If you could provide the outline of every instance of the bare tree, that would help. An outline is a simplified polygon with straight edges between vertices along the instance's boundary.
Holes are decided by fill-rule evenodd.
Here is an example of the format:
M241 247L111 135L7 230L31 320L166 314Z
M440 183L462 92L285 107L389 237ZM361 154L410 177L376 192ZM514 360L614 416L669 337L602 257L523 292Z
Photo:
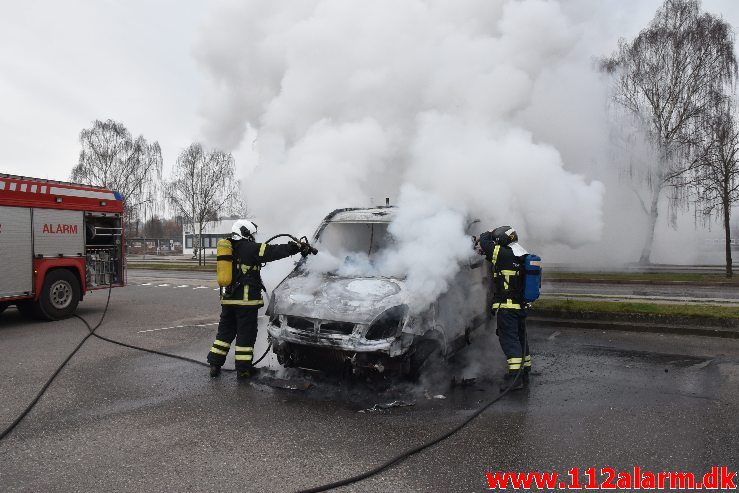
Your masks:
M706 113L701 129L702 137L699 148L698 158L692 170L691 183L696 193L696 208L706 218L721 217L725 235L725 258L726 278L733 277L730 222L732 206L739 202L739 125L736 119L736 100L731 96L717 95L713 111Z
M646 202L640 197L643 206L649 217L649 224L640 262L649 264L659 210L659 200L664 190L670 189L673 204L686 200L686 181L682 179L692 167L701 117L711 102L711 95L735 79L737 67L731 26L720 18L701 12L701 0L665 0L652 21L633 41L620 40L618 50L613 56L602 61L602 70L615 76L614 101L636 119L657 151L657 162L634 174L647 183L651 195Z
M206 221L228 215L243 207L240 198L239 183L235 176L235 163L231 154L216 150L206 152L201 144L194 143L180 153L171 180L166 187L166 199L192 228L193 232L197 232L197 246L202 245L201 239ZM199 248L199 264L203 263L202 248Z
M71 180L112 189L121 194L125 202L126 223L130 223L138 213L138 208L143 204L155 204L163 163L159 142L148 143L144 137L139 135L135 140L123 124L109 119L105 121L95 120L91 128L82 130L80 134L81 150L78 164L72 169Z

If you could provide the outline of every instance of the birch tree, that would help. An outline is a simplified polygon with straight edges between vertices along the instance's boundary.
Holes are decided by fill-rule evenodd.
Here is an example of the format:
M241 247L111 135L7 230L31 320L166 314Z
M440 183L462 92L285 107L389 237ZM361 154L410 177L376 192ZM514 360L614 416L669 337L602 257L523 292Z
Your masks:
M168 202L185 220L197 234L197 246L202 245L202 236L205 224L209 219L226 216L243 208L239 191L239 183L235 176L235 162L231 154L216 150L206 151L200 143L194 143L180 153L171 179L166 186L165 194ZM199 264L204 263L202 248L199 248Z
M685 175L693 166L701 119L711 102L712 95L735 79L737 68L732 27L722 19L701 11L700 0L665 0L648 26L633 41L620 40L617 52L602 62L602 69L613 76L614 84L613 99L617 106L637 120L647 139L657 151L656 162L633 174L648 185L649 196L641 199L649 219L640 263L649 263L659 211L659 199L667 189L673 201L686 200L685 190L687 186Z
M129 131L122 123L109 119L105 121L95 120L91 128L82 130L80 134L81 149L78 163L72 170L71 181L108 188L119 192L124 199L126 223L130 223L140 206L147 203L153 205L157 199L163 164L160 146L157 142L149 143L142 135L134 139Z
M702 128L702 137L699 156L693 171L692 183L697 193L696 207L705 218L721 217L724 232L725 264L726 277L730 279L733 275L730 220L732 207L739 202L739 128L736 117L736 102L734 97L718 95L715 110L706 114Z

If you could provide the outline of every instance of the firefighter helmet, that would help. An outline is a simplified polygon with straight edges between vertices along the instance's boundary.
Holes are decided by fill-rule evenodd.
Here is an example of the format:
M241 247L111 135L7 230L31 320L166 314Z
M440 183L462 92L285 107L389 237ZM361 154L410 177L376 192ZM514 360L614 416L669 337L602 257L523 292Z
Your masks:
M506 246L510 244L518 241L518 237L517 233L513 227L509 226L502 226L497 228L492 231L492 235L496 243L502 246Z
M257 232L257 225L251 221L243 219L238 219L240 220L235 221L232 227L232 240L253 239Z

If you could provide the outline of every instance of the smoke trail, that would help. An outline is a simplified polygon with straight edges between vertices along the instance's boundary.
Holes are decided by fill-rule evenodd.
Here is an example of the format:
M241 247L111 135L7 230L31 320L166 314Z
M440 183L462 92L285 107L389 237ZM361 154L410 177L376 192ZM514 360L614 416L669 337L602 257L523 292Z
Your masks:
M422 220L393 227L402 234L413 230L419 234L399 240L395 267L422 272L412 260L424 257L429 248L448 261L457 260L467 239L451 218L468 215L481 219L486 227L513 223L523 238L575 247L600 238L604 186L567 171L557 148L536 138L542 126L532 107L544 81L565 64L575 65L585 73L578 49L582 29L570 21L559 2L546 0L376 1L319 0L287 3L255 0L247 2L222 2L214 8L194 53L210 78L210 96L203 109L207 139L256 164L243 178L247 204L261 226L302 232L315 226L328 211L341 207L368 205L369 197L398 197L404 184L412 184L419 190L403 189L403 208L417 212L434 203ZM430 297L438 290L424 291L432 275L451 280L453 271L430 272L414 281L420 296ZM420 240L438 232L433 242Z

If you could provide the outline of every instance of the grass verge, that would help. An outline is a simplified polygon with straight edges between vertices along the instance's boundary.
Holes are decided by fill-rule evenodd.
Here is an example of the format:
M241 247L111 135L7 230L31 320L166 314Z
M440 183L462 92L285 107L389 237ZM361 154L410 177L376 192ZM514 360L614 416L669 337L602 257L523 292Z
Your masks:
M694 317L716 319L739 319L739 308L724 306L692 304L665 304L634 302L589 301L566 299L540 299L535 304L535 310L545 310L566 313L579 313L586 312L620 314L638 314L669 317Z
M544 274L544 280L603 282L665 283L690 283L703 284L734 285L739 286L739 278L733 277L728 279L724 274L710 273L682 273L660 272L636 272L632 273L626 272L563 272L551 271Z

